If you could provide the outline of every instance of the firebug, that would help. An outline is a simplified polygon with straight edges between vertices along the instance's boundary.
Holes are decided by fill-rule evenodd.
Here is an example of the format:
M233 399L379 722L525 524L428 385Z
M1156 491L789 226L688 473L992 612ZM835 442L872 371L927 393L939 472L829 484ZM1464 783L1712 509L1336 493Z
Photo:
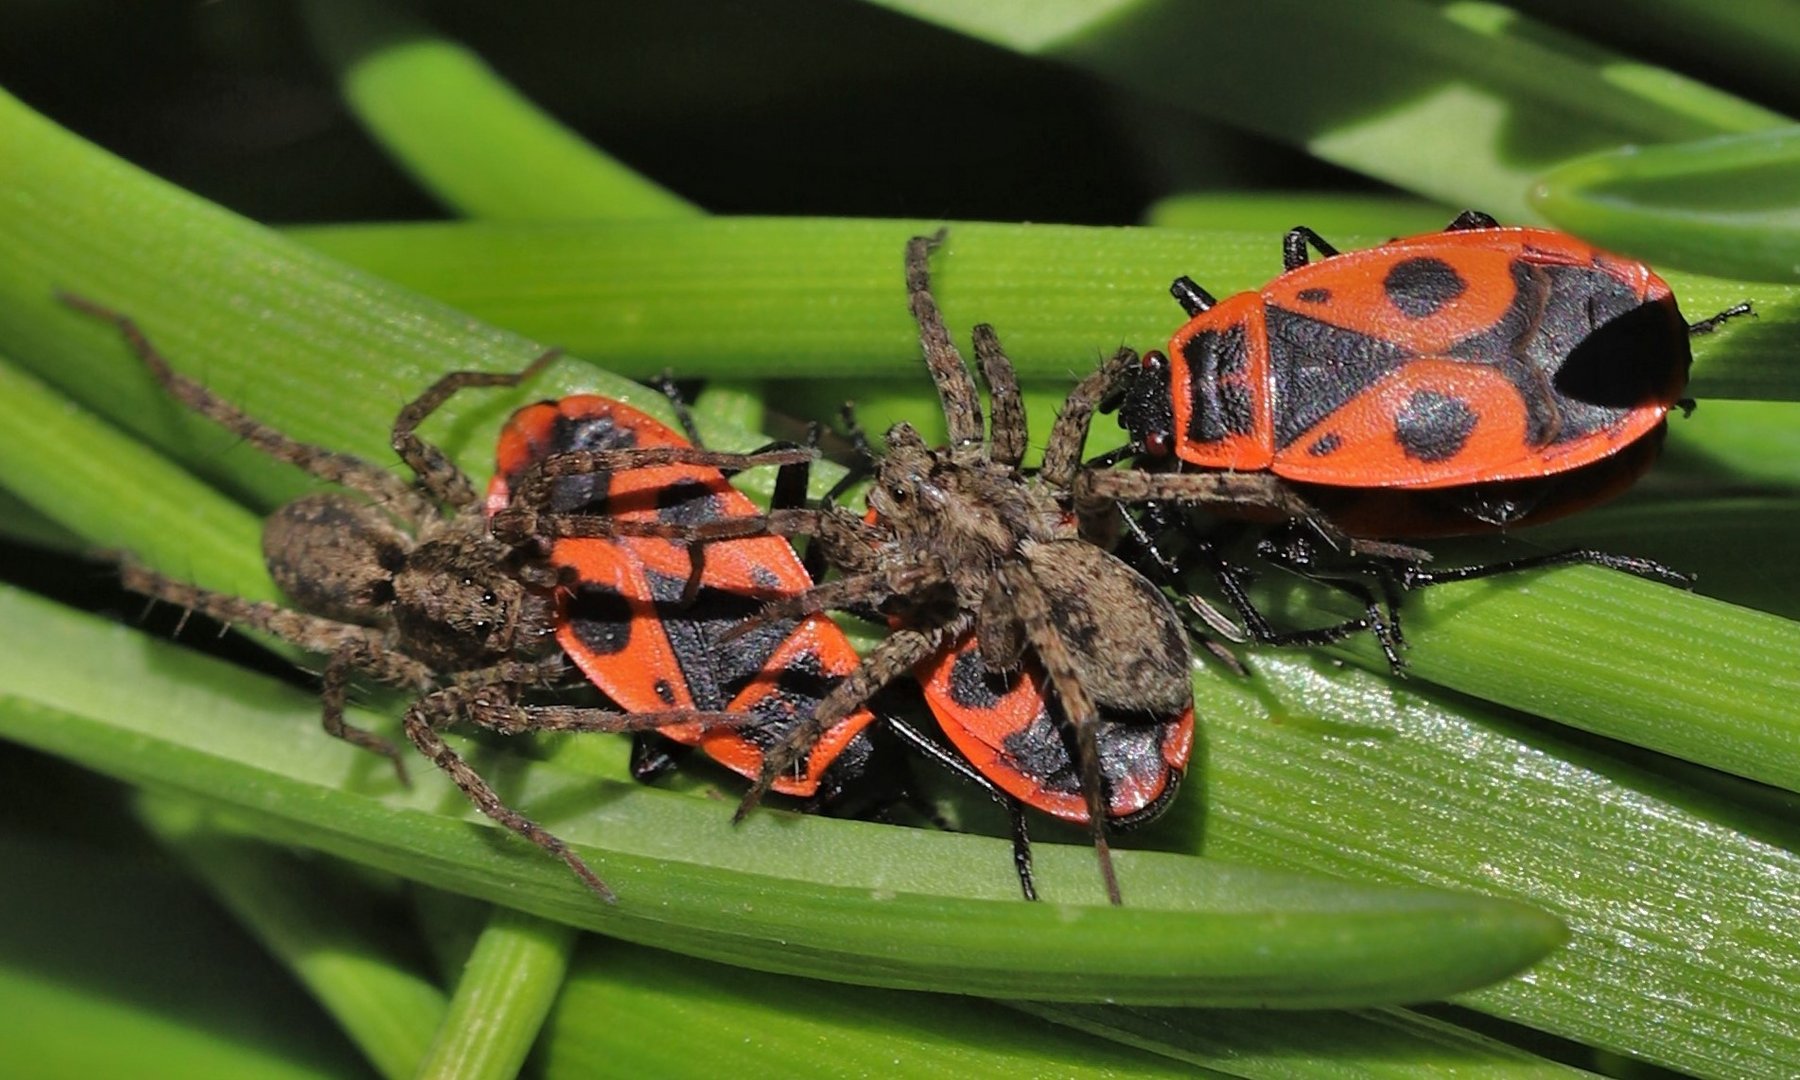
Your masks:
M639 735L634 760L647 775L668 759L652 742L658 737L697 748L724 766L752 779L760 775L766 750L815 709L832 683L854 671L859 659L841 630L821 612L768 622L726 644L720 638L767 602L803 593L814 584L787 541L775 536L743 537L692 549L678 540L651 535L547 538L546 560L559 572L554 594L554 628L564 652L608 698L629 712L693 711L742 713L747 718L731 727L676 723ZM593 516L610 522L689 527L731 518L760 518L762 512L716 468L673 464L616 471L595 471L555 479L542 511ZM527 406L511 416L500 437L497 470L488 492L488 509L495 514L511 506L514 488L535 463L580 451L617 452L691 446L683 436L636 408L606 397L577 395ZM861 707L830 728L795 767L774 781L775 792L830 803L866 770L872 746L866 732L874 717Z

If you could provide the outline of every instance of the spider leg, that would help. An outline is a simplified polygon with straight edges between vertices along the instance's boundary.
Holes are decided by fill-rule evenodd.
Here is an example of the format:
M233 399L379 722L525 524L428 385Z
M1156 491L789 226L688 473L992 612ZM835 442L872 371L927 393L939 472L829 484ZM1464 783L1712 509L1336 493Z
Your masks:
M752 713L690 710L672 710L649 712L621 712L594 707L520 704L507 702L470 701L463 716L479 727L510 735L538 732L591 733L634 733L659 731L669 726L692 724L706 730L758 722Z
M1128 503L1164 501L1201 505L1262 508L1275 511L1287 518L1303 521L1338 550L1351 550L1354 542L1322 516L1316 508L1280 478L1268 473L1104 471L1089 470L1076 473L1072 485L1077 508L1099 506L1113 501Z
M362 749L381 755L390 761L402 786L411 786L403 760L396 746L388 740L366 730L347 723L344 718L346 696L351 674L356 668L357 649L346 646L333 651L327 661L321 680L322 726L327 733Z
M836 684L807 719L797 724L765 754L761 775L745 795L733 817L741 822L761 801L783 775L797 768L805 755L826 731L867 701L889 683L911 671L914 665L967 628L966 617L941 627L924 630L902 628L893 632L865 657L855 671Z
M752 616L727 629L717 637L717 644L722 646L766 624L782 620L795 620L830 610L853 611L877 610L888 598L919 595L945 579L942 570L932 563L911 562L891 566L878 570L835 579L812 587L804 592L768 601Z
M1059 488L1068 488L1081 468L1085 443L1094 413L1102 402L1141 364L1138 354L1128 347L1122 347L1114 356L1073 388L1060 409L1045 449L1040 475L1046 483Z
M1078 664L1056 628L1047 598L1027 572L1007 573L1008 567L1001 571L1013 593L1020 622L1048 677L1075 738L1083 792L1090 821L1090 829L1104 887L1111 903L1118 906L1122 901L1108 841L1109 801L1098 748L1099 711L1077 676Z
M737 471L768 465L781 466L811 462L817 458L817 450L805 447L783 445L751 453L720 451L693 446L644 447L601 450L573 450L549 455L536 461L515 480L507 508L495 516L496 523L503 518L535 527L540 517L548 516L554 484L558 479L596 473L681 465Z
M524 815L508 807L486 781L445 742L439 730L467 714L483 690L472 686L452 686L430 693L410 706L403 719L404 732L415 747L445 773L484 815L562 860L595 894L608 903L616 903L616 896L590 867L565 842ZM517 691L498 685L484 692L508 697Z
M1016 374L991 325L984 323L974 326L972 333L975 354L989 392L991 412L988 455L997 464L1017 468L1022 460L1028 439L1028 427Z
M929 255L944 239L946 231L941 229L930 237L913 237L905 248L905 273L909 307L919 327L924 356L941 401L952 449L979 445L983 438L983 423L977 388L964 359L949 336L940 311L929 287Z
M152 571L133 561L121 566L121 582L127 589L207 616L218 621L267 633L312 652L330 654L347 649L354 657L352 663L386 682L420 685L431 677L428 668L390 649L381 630L294 611L269 602L257 601L208 589Z
M71 308L114 325L151 374L172 398L227 430L276 460L291 464L320 479L359 491L378 503L402 508L413 520L430 511L410 485L385 469L355 456L294 440L214 394L199 382L175 371L132 318L91 300L69 293L58 293L58 297Z
M553 348L545 351L530 364L518 372L454 371L441 377L397 414L391 433L392 448L414 473L421 487L434 498L455 509L471 506L477 498L470 480L440 448L421 439L416 432L418 426L461 389L481 387L514 387L531 378L561 355L561 350Z

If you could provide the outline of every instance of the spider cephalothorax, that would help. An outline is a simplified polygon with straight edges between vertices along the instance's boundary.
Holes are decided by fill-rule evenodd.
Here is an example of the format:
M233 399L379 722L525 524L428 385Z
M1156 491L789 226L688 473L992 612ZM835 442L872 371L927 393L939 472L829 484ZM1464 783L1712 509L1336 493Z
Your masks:
M569 682L569 668L555 638L557 571L535 546L496 538L470 481L443 452L415 434L425 419L462 387L516 386L550 360L551 353L519 373L456 372L445 376L397 414L391 444L417 478L410 484L368 461L291 439L174 371L130 318L78 297L64 297L71 306L115 324L169 395L268 454L349 491L312 493L280 508L266 522L262 546L271 576L295 606L287 607L208 590L128 562L122 573L127 588L221 620L268 633L327 657L322 676L323 724L331 734L390 758L404 781L400 755L386 739L345 723L343 706L355 672L421 692L404 716L403 728L411 744L451 777L484 814L562 859L598 895L611 901L612 893L586 863L558 838L503 803L488 784L444 740L439 729L462 721L506 733L530 731L635 731L678 724L734 724L736 715L681 710L629 713L521 701L527 691ZM811 452L785 449L758 455L725 455L677 447L647 454L657 465L680 459L739 468L810 460ZM631 469L646 463L646 453L624 450L589 454L596 468Z

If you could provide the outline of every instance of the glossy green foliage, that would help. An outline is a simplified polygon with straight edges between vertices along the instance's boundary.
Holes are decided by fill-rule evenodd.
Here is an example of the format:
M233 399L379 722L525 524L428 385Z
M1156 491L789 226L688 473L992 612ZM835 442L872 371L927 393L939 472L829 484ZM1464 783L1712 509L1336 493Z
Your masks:
M318 734L311 697L29 599L7 597L16 659L0 686L9 736L191 798L116 809L177 853L385 1075L437 1074L506 1075L550 1008L530 1069L564 1075L618 1064L707 1076L754 1061L802 1072L1141 1075L1198 1067L1236 1076L1557 1075L1534 1050L1602 1069L1633 1057L1698 1075L1773 1075L1800 1055L1793 1010L1796 794L1710 769L1794 784L1794 573L1797 300L1781 261L1792 200L1781 184L1793 43L1760 4L1549 4L1305 3L796 4L804 36L731 4L562 8L553 21L467 19L450 3L416 8L463 39L371 5L312 0L293 22L233 5L136 13L78 31L54 8L0 16L0 73L54 116L267 221L326 221L283 239L131 171L10 102L0 112L0 327L0 529L33 545L121 548L204 583L267 597L256 519L304 483L165 402L108 331L57 306L51 291L72 288L138 316L181 367L290 432L387 462L386 427L400 403L450 366L516 370L550 340L623 372L727 379L770 400L766 423L787 438L855 396L870 428L935 412L900 298L897 248L932 215L964 219L934 269L954 333L991 320L1022 366L1039 435L1070 381L1120 345L1158 346L1179 320L1163 289L1180 272L1223 293L1260 284L1279 269L1279 231L1304 222L1346 247L1432 227L1466 205L1529 221L1533 208L1596 239L1715 277L1667 273L1691 318L1750 298L1761 316L1696 343L1698 411L1636 499L1507 543L1443 548L1446 562L1581 544L1655 555L1702 576L1697 598L1591 571L1562 571L1411 598L1412 681L1396 683L1362 643L1335 660L1250 650L1251 680L1201 673L1201 753L1178 808L1121 856L1131 910L1093 910L1092 858L1074 833L1039 848L1052 909L1017 904L999 841L769 815L734 833L722 821L736 786L696 771L666 793L630 789L620 739L477 746L483 767L665 915L599 914L559 868L480 822L441 782L406 795L383 769ZM19 919L5 952L10 1017L46 1070L100 1072L99 1046L185 1074L342 1075L341 1059L173 1006L151 1013L115 980L68 978L87 954ZM305 96L239 130L273 133L257 151L208 156L157 90L114 73L163 58L214 79L267 70L287 89L329 73L378 150L308 126ZM1141 1000L1260 1000L1317 968L1310 992L1339 1002L1447 992L1517 966L1555 942L1550 912L1571 937L1528 974L1458 1000L1516 1024L1498 1045L1448 1019L1369 1011L1289 1014L1084 1005L1104 980ZM521 392L469 395L427 430L480 478L497 424L517 401L580 388L662 402L573 359ZM511 905L494 914L416 911L437 960L435 985L411 935L381 932L399 886L383 875L270 852L253 837L319 848ZM31 912L157 886L52 872L11 878ZM892 985L1077 997L1015 1017L994 1005L719 966L717 961ZM5 785L42 822L96 815L95 783L39 787ZM12 855L31 868L93 863L92 837L31 828ZM716 446L756 445L764 411L745 395L701 420ZM1339 600L1265 580L1259 597L1296 623L1330 619ZM1459 891L1361 892L1246 867ZM1320 159L1393 183L1415 199L1353 193ZM374 224L431 214L378 153L465 222ZM565 934L546 915L690 954ZM982 800L934 789L944 812L979 825ZM1218 948L1235 941L1257 953L1256 985ZM1151 230L1002 224L1021 220L1163 225ZM1711 146L1608 153L1737 133ZM781 218L700 218L694 206ZM166 965L148 933L133 951Z

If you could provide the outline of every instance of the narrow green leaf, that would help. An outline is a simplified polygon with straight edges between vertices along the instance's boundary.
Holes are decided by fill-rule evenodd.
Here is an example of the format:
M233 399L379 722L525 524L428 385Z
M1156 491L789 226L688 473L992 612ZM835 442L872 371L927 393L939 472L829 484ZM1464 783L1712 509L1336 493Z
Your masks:
M422 1079L432 1077L505 1080L518 1075L547 1015L558 997L577 937L574 929L496 905L458 981L456 993L438 1034L415 1074Z
M300 7L319 49L338 78L345 101L374 138L445 205L467 216L501 220L644 219L694 214L693 205L610 158L518 94L472 51L435 33L429 26L387 5L343 0L309 0Z
M1322 235L1409 235L1443 228L1460 211L1416 199L1391 196L1330 193L1236 191L1224 193L1201 193L1170 196L1151 205L1141 224L1162 228L1256 232L1275 238L1298 225L1306 225Z
M0 490L0 534L10 541L50 550L71 551L79 550L84 544L77 535L40 514L28 504L8 490Z
M72 311L55 299L59 289L79 294L136 317L175 366L293 437L392 463L387 431L401 405L454 367L519 371L541 353L541 347L294 245L290 241L167 185L46 122L10 96L0 98L0 243L10 255L0 262L0 352L37 373L93 411L266 510L306 488L303 478L171 402L129 355L116 329ZM427 429L479 475L490 471L495 434L511 408L528 399L585 389L629 400L658 415L669 415L661 396L570 360L552 366L532 385L513 392L471 395Z
M1625 9L1614 0L1512 0L1518 8L1624 50L1662 57L1688 71L1706 73L1732 85L1760 91L1760 99L1791 110L1800 108L1800 96L1792 75L1800 65L1800 25L1788 0L1734 0L1726 5L1702 0L1635 0Z
M1022 1002L1015 1005L1030 1014L1196 1066L1251 1080L1400 1080L1465 1075L1504 1080L1569 1080L1591 1074L1555 1063L1446 1022L1398 1009L1314 1013L1295 1024L1297 1017L1254 1010L1185 1010Z
M617 1075L670 1076L950 1076L1004 1080L1024 1076L1137 1078L1193 1075L1190 1070L1136 1051L1022 1017L995 1003L955 997L840 986L731 968L612 942L587 939L547 1029L539 1060L547 1078Z
M1664 459L1651 478L1700 474L1709 486L1702 490L1715 494L1723 485L1763 485L1786 490L1800 489L1800 410L1787 402L1705 400L1689 420L1672 425Z
M1800 127L1789 127L1670 145L1626 148L1569 162L1544 174L1532 192L1533 205L1556 225L1620 250L1706 273L1756 280L1800 282Z
M515 802L577 846L624 899L616 908L598 903L561 865L481 820L441 774L419 777L413 791L376 797L358 792L394 788L380 761L319 735L314 698L29 596L0 592L0 733L129 782L154 784L233 808L260 836L305 845L574 925L703 957L774 971L873 985L1049 999L1303 1007L1431 999L1504 976L1540 957L1561 939L1560 925L1519 904L1423 890L1368 888L1149 852L1118 854L1132 906L1106 906L1085 847L1038 845L1040 880L1052 903L1019 902L1004 841L766 812L737 828L713 802L561 773L541 763L524 772L480 755L482 770Z
M554 226L487 224L356 226L295 230L290 234L308 245L491 321L567 348L619 372L647 377L669 368L687 376L760 374L796 377L908 378L928 390L898 268L904 240L940 222L732 218L690 222ZM1278 233L955 223L934 263L934 285L952 331L962 341L976 321L994 324L1022 376L1069 385L1123 345L1160 349L1185 319L1168 295L1169 282L1185 272L1219 295L1261 286L1282 270ZM1800 345L1800 288L1669 273L1684 310L1703 316L1748 299L1759 314L1695 341L1694 395L1800 400L1800 369L1789 359ZM1391 234L1327 237L1347 249L1378 243Z
M1510 708L1790 790L1800 790L1800 664L1800 622L1738 607L1612 571L1577 567L1430 588L1407 597L1405 622L1409 674ZM1385 672L1387 663L1367 635L1358 635L1342 650L1365 665ZM1315 597L1346 616L1360 611L1337 599ZM1268 597L1271 609L1280 610L1284 598Z
M412 1076L446 1013L446 995L417 971L416 956L406 956L393 939L393 924L374 915L367 892L260 842L224 835L192 801L163 796L147 796L140 800L140 816L250 932L303 983L384 1076L396 1079Z
M1663 142L1777 126L1784 118L1669 71L1632 63L1532 22L1499 5L1383 0L1346 5L1322 0L1268 0L1256 4L1143 0L1103 4L977 5L938 0L874 0L882 6L1030 56L1060 60L1154 99L1256 131L1346 167L1448 204L1480 208L1512 220L1532 220L1525 197L1535 173L1561 160L1623 143Z
M130 552L142 561L201 583L255 599L274 599L278 595L259 557L261 519L79 407L0 357L0 417L10 437L0 441L0 487L58 526L83 539L84 546L109 552Z
M131 1077L149 1080L295 1080L365 1075L354 1050L262 954L210 902L206 894L129 841L97 848L9 827L0 834L0 858L9 869L0 879L0 1035L9 1074L45 1077Z
M1606 745L1526 717L1480 708L1464 697L1286 652L1264 650L1251 656L1254 681L1216 679L1206 690L1203 798L1178 804L1171 823L1210 855L1373 879L1459 885L1531 900L1565 917L1574 931L1570 945L1534 968L1529 976L1460 998L1461 1003L1576 1040L1698 1075L1778 1076L1800 1055L1800 1020L1790 1005L1800 994L1800 923L1783 915L1800 892L1800 831L1791 815L1763 814L1659 773L1653 759L1630 765ZM1671 691L1691 673L1684 659L1665 663ZM1523 680L1552 679L1561 659ZM1684 722L1672 711L1664 726Z

